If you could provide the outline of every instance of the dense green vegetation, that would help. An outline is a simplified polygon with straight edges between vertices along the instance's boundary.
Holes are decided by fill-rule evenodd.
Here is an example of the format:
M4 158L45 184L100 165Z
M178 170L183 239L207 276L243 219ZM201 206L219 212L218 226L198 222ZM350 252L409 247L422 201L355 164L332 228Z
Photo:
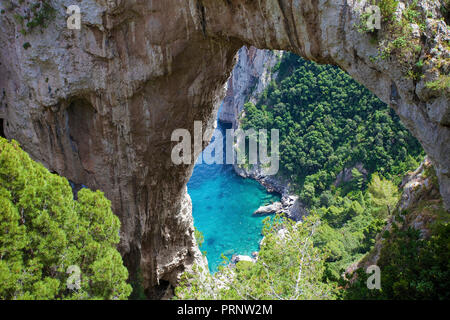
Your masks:
M321 66L290 54L285 56L278 67L279 76L276 82L272 83L256 105L246 104L244 117L242 121L244 128L280 128L281 143L280 147L281 173L297 183L302 201L310 208L311 215L318 216L321 222L313 239L315 248L322 249L326 256L322 281L348 288L342 276L348 266L364 257L373 247L377 234L382 230L395 208L399 197L398 186L404 173L417 167L424 154L419 144L402 125L396 115L385 105L341 70L330 66ZM438 223L429 240L421 238L418 231L410 228L399 229L394 226L390 239L384 247L378 263L382 271L383 290L368 290L366 284L367 274L362 270L358 270L358 280L348 291L340 290L336 297L345 298L418 299L435 298L447 298L448 279L448 221ZM366 177L354 167L351 180L338 185L334 183L337 175L344 168L352 167L360 162L368 172ZM385 17L394 3L384 1L383 10Z
M320 194L328 188L341 170L360 162L369 173L378 172L385 177L399 181L402 173L417 166L417 161L423 157L423 152L418 142L404 127L391 109L339 68L310 62L292 54L286 54L278 67L279 71L279 78L270 84L260 101L255 105L248 102L245 106L245 116L242 120L243 129L280 129L280 169L282 174L289 177L299 185L299 189L304 190L302 197L304 202L312 206L317 205Z
M368 256L375 244L375 240L394 213L400 196L398 186L406 172L417 168L423 157L423 151L418 143L403 126L392 110L337 67L318 65L287 53L275 69L279 72L278 80L272 82L256 105L249 103L245 104L245 116L240 120L244 129L280 129L280 174L296 183L301 200L310 209L310 214L303 223L296 224L277 216L272 223L266 222L265 237L257 263L239 262L233 270L224 259L224 267L213 277L202 272L195 274L185 274L177 293L178 298L251 299L320 299L324 298L353 299L410 299L447 298L448 279L448 222L437 224L429 240L421 238L417 230L393 228L389 240L383 249L378 264L381 269L382 290L369 290L366 285L366 271L359 268L357 281L351 284L342 276L349 266ZM335 184L336 176L345 168L352 168L351 180ZM298 282L304 283L300 295L295 289ZM301 269L306 271L300 281L295 277ZM301 255L305 252L310 259L306 264ZM353 166L358 163L362 164L366 172ZM284 236L280 238L281 228Z
M354 272L357 274L356 281L347 283L348 288L345 293L345 298L350 299L418 299L431 299L448 300L450 297L448 289L450 285L450 213L443 209L442 199L430 199L421 201L411 208L403 212L395 211L393 215L393 224L381 234L384 238L377 263L381 270L381 290L366 290L366 283L367 275L361 267ZM428 225L424 228L430 234L424 237L419 230L414 228L407 221L415 221L419 215L422 222ZM349 275L350 279L354 275Z
M22 151L17 143L0 138L0 299L126 299L131 291L131 286L126 283L128 272L116 247L119 241L120 222L111 210L110 203L100 191L94 192L85 188L79 192L77 201L73 200L72 189L66 179L51 173L40 164L33 161L26 153Z
M381 278L382 290L367 290L366 281L368 276L362 269L358 269L356 282L345 292L345 298L350 299L395 299L400 300L413 299L417 300L428 299L448 300L450 297L448 288L450 276L450 223L439 225L439 230L429 239L421 239L420 231L410 227L403 231L395 227L383 248L377 263L381 270Z
M399 229L394 226L389 240L383 248L378 264L382 271L382 290L368 290L366 284L367 274L362 270L358 270L358 281L350 287L343 280L342 275L348 267L368 254L375 243L375 239L396 207L399 196L398 187L404 173L417 167L423 155L422 148L403 126L396 115L385 105L341 70L330 66L321 66L289 54L280 63L278 80L272 83L256 105L246 104L242 123L245 128L279 128L281 137L280 152L282 173L298 184L301 199L310 209L311 214L319 217L321 222L313 239L315 248L322 249L326 256L322 281L351 289L338 291L337 298L427 299L447 297L448 279L448 221L436 223L430 239L421 238L418 231L410 228ZM368 172L366 177L354 167L352 171L352 179L339 185L334 184L337 175L344 168L352 167L360 162ZM389 10L391 4L387 3L383 10Z
M381 230L389 213L387 207L393 207L398 200L396 188L390 181L374 175L365 193L360 191L346 197L334 196L328 205L312 211L300 224L277 215L273 220L267 218L263 229L264 239L256 263L243 261L237 263L236 269L229 265L229 261L225 258L222 266L217 273L211 276L207 271L197 269L195 273L185 273L179 286L176 291L177 298L182 299L313 299L365 298L361 295L347 294L342 288L347 284L341 276L350 264L362 258L374 245L376 236Z
M317 209L313 208L311 212L318 215L322 222L314 240L315 247L324 249L328 254L326 262L326 268L325 279L341 283L341 276L349 265L361 259L374 246L376 236L382 229L388 216L398 201L398 193L397 188L391 181L381 178L375 173L365 192L360 190L350 192L343 197L338 192L329 198L323 206Z
M348 288L344 293L345 299L431 299L448 300L450 283L450 213L444 209L442 200L438 192L438 184L436 175L432 165L426 165L423 172L423 178L429 179L430 183L423 186L421 191L417 191L420 195L420 200L412 204L405 210L395 209L390 219L391 223L380 233L378 242L381 243L377 264L381 270L381 290L367 290L366 285L367 275L361 267L356 270L356 277L351 273L345 277L356 281L343 281L343 285ZM362 259L362 264L372 260L377 253L373 251ZM419 225L419 230L414 226Z

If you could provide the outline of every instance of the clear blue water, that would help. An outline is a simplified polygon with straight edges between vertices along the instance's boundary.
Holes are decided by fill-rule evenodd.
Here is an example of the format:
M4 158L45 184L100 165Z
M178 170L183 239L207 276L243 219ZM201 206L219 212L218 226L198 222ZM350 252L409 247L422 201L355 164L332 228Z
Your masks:
M251 214L262 205L268 204L280 200L278 195L270 194L256 181L249 179L243 179L234 172L232 165L208 165L203 163L195 166L193 174L188 184L188 192L192 199L193 207L194 226L204 234L204 242L200 250L206 251L209 264L210 271L215 272L220 264L222 253L229 258L234 254L250 255L259 248L259 243L262 238L261 234L263 217L255 217ZM218 123L217 130L221 130L224 137L227 124Z

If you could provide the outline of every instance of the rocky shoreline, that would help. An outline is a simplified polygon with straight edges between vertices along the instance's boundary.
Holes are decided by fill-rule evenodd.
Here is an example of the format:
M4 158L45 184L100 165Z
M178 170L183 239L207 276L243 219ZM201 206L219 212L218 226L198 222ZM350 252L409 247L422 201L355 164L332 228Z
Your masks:
M265 175L258 165L254 165L250 170L236 164L234 166L235 171L240 177L253 179L257 181L263 186L264 186L269 193L277 193L281 195L281 201L273 203L269 205L262 206L254 212L255 215L284 214L292 220L297 222L301 220L304 215L308 214L308 212L304 205L300 201L299 196L294 193L292 184L285 178L278 175L270 176Z

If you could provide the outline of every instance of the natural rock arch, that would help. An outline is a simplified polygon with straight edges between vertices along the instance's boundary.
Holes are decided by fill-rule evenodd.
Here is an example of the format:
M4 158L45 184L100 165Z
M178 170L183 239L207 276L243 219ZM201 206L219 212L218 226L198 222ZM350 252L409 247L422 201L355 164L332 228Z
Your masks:
M171 163L171 132L179 127L193 131L194 120L203 121L204 129L212 127L216 116L218 103L223 98L223 87L232 69L236 52L243 45L291 51L314 61L338 65L395 109L406 126L418 139L435 164L445 205L450 208L450 122L448 96L427 90L424 81L437 77L433 59L425 79L417 81L407 78L395 57L389 60L373 59L378 50L368 34L358 32L355 27L366 1L348 0L170 0L160 1L88 0L79 3L82 15L82 30L67 30L65 10L70 1L49 1L57 14L47 27L20 34L21 25L12 17L15 11L24 12L24 6L13 0L14 5L0 16L0 93L1 103L9 105L5 117L8 123L7 137L17 139L32 157L70 180L103 190L112 202L114 211L122 222L120 250L133 277L141 271L148 295L156 297L159 279L175 285L181 272L201 258L194 239L190 200L185 190L194 165L176 166ZM82 101L90 105L95 115L88 131L93 136L90 147L89 169L80 164L78 150L70 147L70 132L77 131L67 120L67 111L72 101ZM449 39L445 22L436 20L435 36L422 34L420 40L426 53L432 49L434 39ZM440 15L438 1L422 1L436 16Z

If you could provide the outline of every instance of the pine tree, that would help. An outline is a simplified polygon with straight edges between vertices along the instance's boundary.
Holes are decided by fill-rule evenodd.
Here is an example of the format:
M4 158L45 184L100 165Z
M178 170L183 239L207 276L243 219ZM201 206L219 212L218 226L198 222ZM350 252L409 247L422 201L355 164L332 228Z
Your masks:
M79 192L77 201L73 200L72 190L66 179L50 172L40 164L35 162L20 148L18 143L0 138L0 299L126 299L131 291L131 286L126 283L128 272L116 247L119 241L120 220L112 213L110 201L105 198L102 192L84 189Z
M372 175L372 179L368 187L368 194L369 200L373 207L374 212L377 217L383 218L388 216L398 201L399 198L398 193L398 189L391 181L382 178L376 173Z

